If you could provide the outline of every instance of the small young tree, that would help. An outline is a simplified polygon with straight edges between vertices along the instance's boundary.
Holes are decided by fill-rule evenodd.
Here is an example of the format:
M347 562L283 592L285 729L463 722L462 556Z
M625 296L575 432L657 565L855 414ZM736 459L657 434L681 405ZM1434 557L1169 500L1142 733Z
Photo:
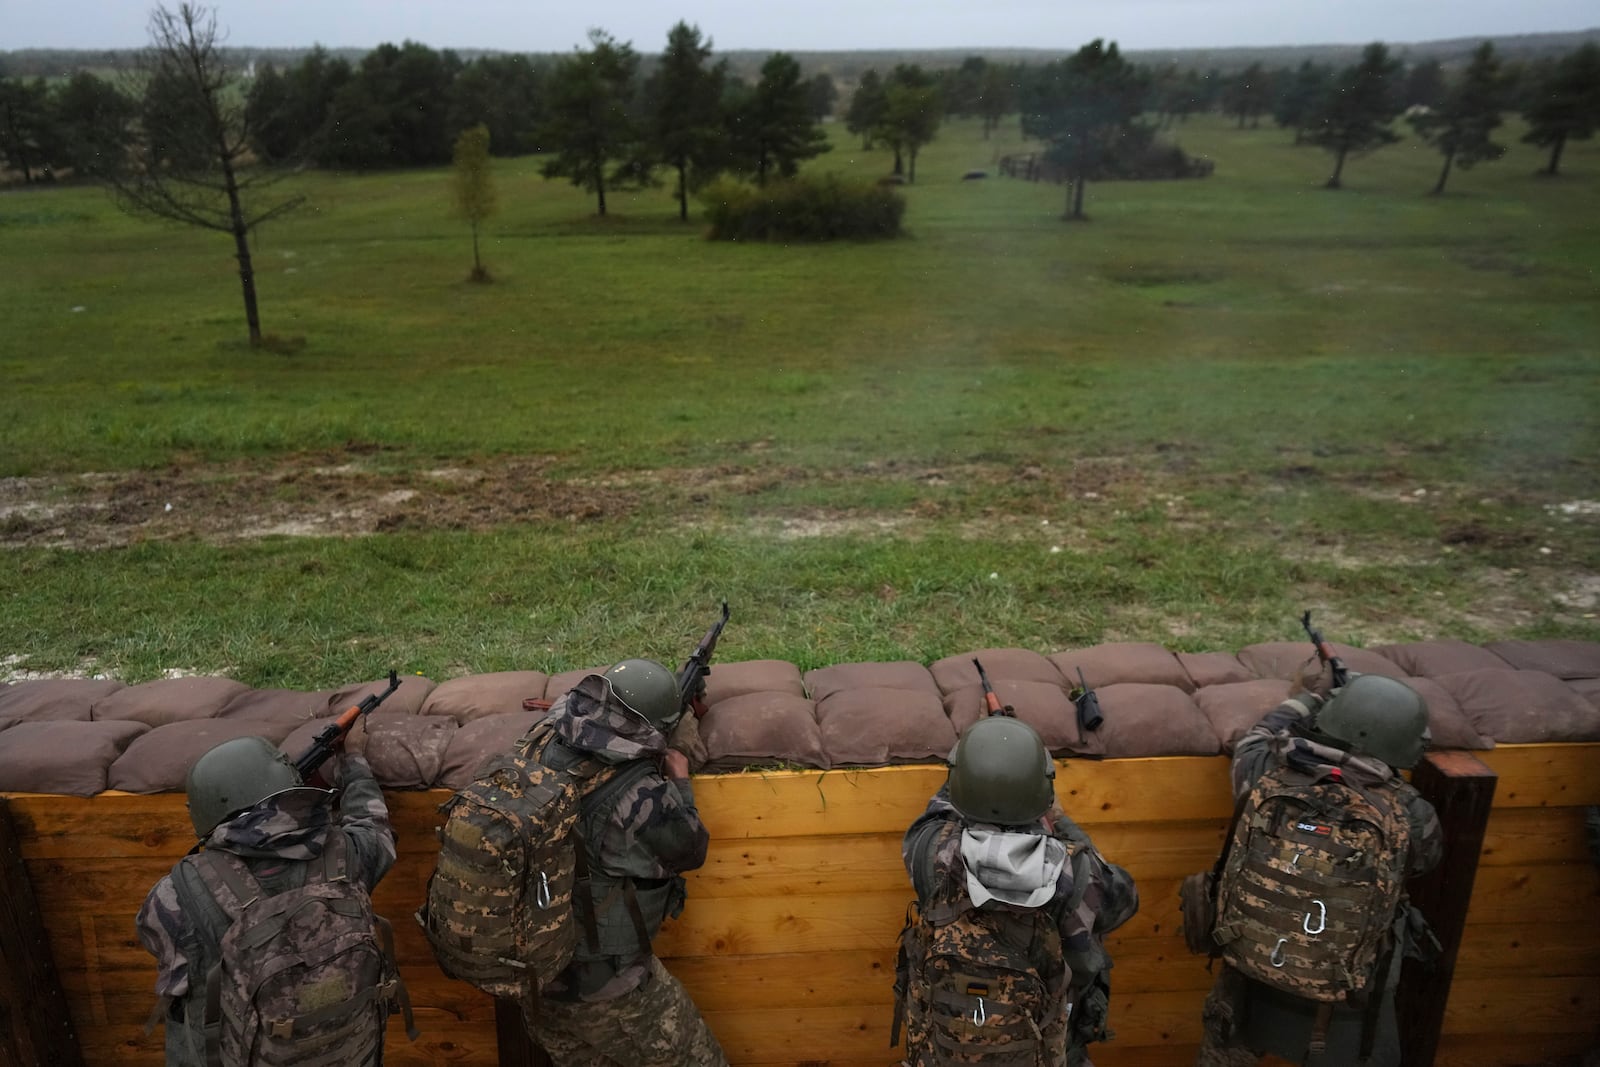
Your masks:
M1497 160L1505 153L1505 147L1492 141L1489 135L1501 124L1502 86L1499 61L1490 42L1484 42L1474 53L1472 60L1455 85L1447 88L1436 108L1418 110L1408 115L1408 121L1421 139L1433 146L1444 156L1444 163L1431 195L1442 195L1453 164L1467 170L1477 162Z
M1400 69L1400 62L1392 58L1383 43L1374 43L1367 46L1359 63L1346 69L1337 77L1312 117L1307 139L1335 155L1335 168L1325 187L1332 189L1342 188L1342 171L1348 156L1373 150L1400 139L1389 126L1401 110L1395 85Z
M492 280L487 270L483 267L480 254L480 226L498 210L496 192L491 172L489 131L486 125L480 124L462 132L454 143L453 153L452 196L456 214L470 222L472 232L474 265L469 280L484 283Z
M101 173L122 209L230 235L233 241L251 345L258 346L263 342L249 239L251 230L300 206L303 196L270 197L269 189L284 175L250 165L251 131L237 77L220 48L214 13L184 2L174 11L157 7L150 20L151 45L143 54L135 85L142 99L134 138L125 161L104 157Z
M1600 48L1591 42L1568 54L1545 73L1524 113L1530 131L1522 138L1525 142L1550 149L1550 159L1542 174L1556 176L1566 141L1589 138L1600 123Z

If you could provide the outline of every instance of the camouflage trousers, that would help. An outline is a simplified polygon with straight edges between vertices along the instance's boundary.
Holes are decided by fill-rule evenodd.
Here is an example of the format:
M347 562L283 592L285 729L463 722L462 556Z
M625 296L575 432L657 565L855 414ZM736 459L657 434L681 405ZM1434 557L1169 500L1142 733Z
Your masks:
M727 1067L726 1056L682 984L652 957L650 978L639 988L610 1001L594 1002L545 1000L540 1003L535 1016L527 1019L529 1035L542 1047L556 1067Z
M1202 1041L1194 1067L1255 1067L1261 1056L1238 1043L1235 1021L1237 1012L1244 995L1241 980L1236 972L1224 964L1219 967L1218 975L1204 1003Z

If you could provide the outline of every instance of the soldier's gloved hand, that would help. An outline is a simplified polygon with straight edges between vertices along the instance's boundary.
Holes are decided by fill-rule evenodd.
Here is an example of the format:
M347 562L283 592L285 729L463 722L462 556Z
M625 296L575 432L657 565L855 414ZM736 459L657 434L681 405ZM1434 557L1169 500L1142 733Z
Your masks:
M709 752L700 735L699 721L693 713L685 713L680 718L669 738L669 747L686 757L689 770L696 773L709 761Z

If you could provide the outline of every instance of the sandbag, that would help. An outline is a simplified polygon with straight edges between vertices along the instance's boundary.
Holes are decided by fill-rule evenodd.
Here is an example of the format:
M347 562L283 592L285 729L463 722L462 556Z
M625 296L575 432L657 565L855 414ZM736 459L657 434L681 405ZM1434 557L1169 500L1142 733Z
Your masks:
M835 692L815 706L823 749L831 767L880 765L945 759L955 744L956 733L936 691L932 692L885 687L863 687ZM930 677L927 689L934 689Z
M92 717L91 710L94 703L124 688L124 683L111 679L45 679L16 682L0 690L0 717L13 718L20 721L41 721L54 720L89 721Z
M1218 652L1192 653L1180 652L1174 655L1192 681L1194 690L1209 686L1229 684L1253 680L1256 676L1241 663L1233 653Z
M126 687L95 701L91 716L98 721L134 720L152 727L214 717L232 700L250 689L236 680L219 677L187 677L174 679L164 679Z
M420 675L400 675L398 688L383 701L379 708L390 714L418 714L424 701L437 685L432 680ZM387 677L380 680L347 686L331 691L327 704L329 714L336 715L367 698L383 693L390 686Z
M452 679L441 683L429 693L420 710L422 716L449 716L461 725L486 716L523 711L523 701L532 698L543 699L550 677L541 671L523 670L495 672Z
M839 664L807 671L802 677L806 692L819 704L835 694L856 689L886 688L930 695L937 699L942 695L929 669L914 661L891 661L887 662L862 662Z
M1076 708L1062 683L994 678L991 673L992 686L1002 705L1012 707L1016 718L1033 728L1053 755L1065 757L1087 751L1087 744L1078 728ZM944 696L943 704L957 736L987 714L985 698L980 682L974 677L973 683Z
M795 664L786 661L770 659L723 663L714 659L706 683L706 701L708 705L749 694L771 692L791 694L803 698L806 692L799 669ZM675 666L669 665L668 670L676 670Z
M1223 751L1231 754L1241 737L1269 712L1278 706L1290 695L1293 684L1283 679L1270 678L1203 687L1195 693L1194 701L1220 742Z
M189 768L200 756L222 742L244 736L260 736L277 746L291 731L289 723L214 718L170 723L143 732L111 765L107 778L107 788L137 793L184 792Z
M1473 728L1484 737L1502 743L1573 742L1600 740L1600 709L1559 679L1543 672L1519 670L1481 670L1445 675L1432 679L1456 699Z
M5 730L0 745L0 791L31 792L91 796L110 788L122 788L110 782L109 770L137 737L151 729L138 721L83 722L79 721L46 720L17 722Z
M1222 748L1215 732L1191 695L1178 687L1143 683L1118 683L1097 690L1103 717L1102 727L1088 735L1085 744L1088 753L1109 758L1132 758L1187 755L1204 756L1217 754Z
M809 699L784 692L746 694L711 704L706 715L700 720L700 732L709 756L707 771L727 771L759 766L798 765L826 769L831 765L823 746L813 704Z
M330 717L335 713L328 707L333 690L310 692L286 689L251 689L233 698L222 708L217 717L264 721L284 722L294 725L317 719Z
M1561 679L1593 678L1600 677L1600 643L1559 639L1540 640L1507 640L1488 643L1485 648L1502 658L1515 669L1539 671Z
M1078 685L1078 670L1082 670L1089 685L1096 688L1117 683L1128 682L1167 685L1191 692L1195 687L1192 679L1174 654L1159 644L1147 642L1104 643L1079 650L1059 652L1047 657L1072 687Z
M1066 687L1068 683L1053 663L1042 654L1027 649L1009 648L994 649L990 648L947 657L934 662L929 669L942 693L947 694L980 683L977 670L973 663L974 658L980 661L991 680L995 682L1002 680L1037 682Z
M1308 670L1314 674L1317 668L1315 651L1308 640L1297 642L1269 642L1252 645L1238 651L1238 659L1255 677L1299 680ZM1349 670L1395 678L1403 677L1408 673L1392 661L1375 652L1329 641L1328 646Z
M1491 651L1464 641L1449 639L1435 640L1377 646L1373 650L1398 665L1410 677L1436 677L1440 675L1483 669L1509 669L1512 665Z
M516 711L481 716L461 724L450 736L448 746L444 753L434 786L454 791L462 789L472 781L478 769L488 760L509 751L514 743L545 717L542 712Z

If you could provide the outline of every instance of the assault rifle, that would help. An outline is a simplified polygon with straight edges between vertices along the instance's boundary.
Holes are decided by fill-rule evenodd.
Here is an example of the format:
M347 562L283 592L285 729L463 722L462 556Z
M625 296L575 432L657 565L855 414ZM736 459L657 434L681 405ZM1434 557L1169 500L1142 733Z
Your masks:
M1086 681L1080 666L1077 670L1081 689L1079 695L1074 698L1080 733L1098 730L1103 720L1097 693Z
M1319 661L1330 668L1332 688L1342 688L1349 680L1349 670L1339 657L1333 654L1331 648L1323 638L1320 632L1311 626L1311 614L1309 610L1303 614L1301 622L1314 647Z
M706 633L677 674L676 678L682 709L687 710L692 708L696 718L703 718L707 710L705 699L705 680L710 671L710 665L718 640L729 618L729 605L724 600L721 610L721 617Z
M370 695L357 704L348 708L316 736L308 750L295 761L295 768L304 782L310 784L321 765L333 756L353 726L362 716L367 715L398 689L401 683L395 670L390 670L388 688L380 693Z
M992 715L997 714L1010 717L1015 717L1015 709L1011 706L1002 704L979 660L975 657L972 661L978 672L984 695L987 714Z

